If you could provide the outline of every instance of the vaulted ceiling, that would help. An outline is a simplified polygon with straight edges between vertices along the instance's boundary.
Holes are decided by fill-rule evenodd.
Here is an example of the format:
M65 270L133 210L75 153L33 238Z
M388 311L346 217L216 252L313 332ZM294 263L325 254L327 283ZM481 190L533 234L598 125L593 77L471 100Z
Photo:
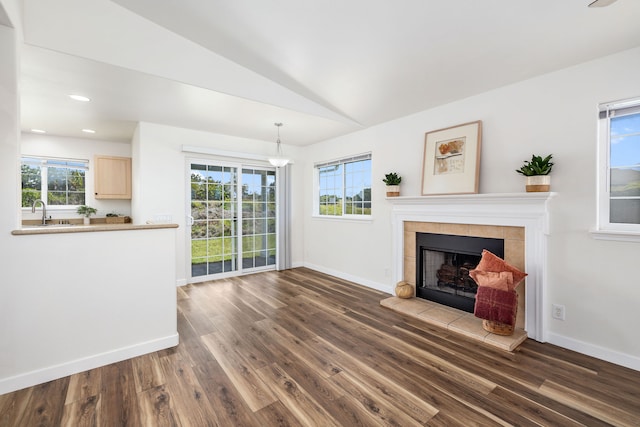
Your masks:
M274 142L276 122L283 122L282 139L285 144L306 145L368 127L529 78L640 45L640 0L620 0L605 8L587 8L589 0L324 0L179 0L24 0L21 100L23 130L42 129L53 135L88 137L80 129L95 128L94 138L128 142L138 120ZM86 95L92 102L82 103L68 99L70 93Z

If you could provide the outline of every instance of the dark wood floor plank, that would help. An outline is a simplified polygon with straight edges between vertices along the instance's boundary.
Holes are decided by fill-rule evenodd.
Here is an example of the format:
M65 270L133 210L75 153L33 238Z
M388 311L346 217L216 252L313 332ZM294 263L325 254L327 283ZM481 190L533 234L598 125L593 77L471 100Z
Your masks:
M541 392L547 396L551 397L579 410L613 425L628 426L636 426L640 425L640 417L636 414L632 414L607 403L595 399L588 395L577 392L570 388L557 383L551 380L547 380L540 388Z
M99 425L104 426L118 425L124 427L134 427L142 425L140 418L141 414L140 401L136 391L134 376L131 359L108 365L101 368L101 373L102 385L100 395L100 403L101 413L99 417Z
M165 385L160 385L149 390L139 393L140 421L139 425L159 427L176 427L180 425L172 406L172 396Z
M261 425L267 427L309 427L305 424L302 424L294 415L291 411L284 406L280 401L277 401L261 409L255 413L255 415ZM229 424L234 426L247 425L249 424Z
M65 402L63 417L61 425L68 426L95 426L99 425L99 416L101 413L101 406L100 395L102 384L102 369L94 369L88 371L82 372L71 376Z
M293 354L298 358L304 360L307 365L309 370L313 375L326 378L340 371L340 368L335 365L332 361L326 358L321 354L313 350L305 341L306 337L298 337L280 325L268 319L256 323L254 327L264 338L265 344L275 349L276 354L279 354L278 360L286 359L288 355Z
M382 394L360 382L346 370L331 377L332 381L345 390L345 393L349 395L363 407L373 417L382 425L402 426L420 426L431 417L421 421L411 417L405 410L398 411L397 406L402 405L402 401L393 403L384 398Z
M552 411L560 413L566 417L588 425L595 424L594 419L589 415L580 411L575 411L572 407L551 399L539 392L539 387L546 379L545 375L556 375L553 369L547 369L544 365L540 366L536 365L532 366L530 362L524 363L521 358L501 357L497 358L501 363L496 362L496 349L484 348L480 345L473 343L467 344L472 351L466 351L456 346L447 345L443 347L438 343L428 339L426 345L423 340L414 339L413 344L420 346L424 345L432 354L447 358L451 355L450 361L456 359L471 372L479 375L483 374L490 378L499 385L510 390L516 390L519 395L535 404L545 407ZM583 372L579 371L574 374L581 379Z
M489 400L484 390L477 392L473 388L458 384L436 370L430 370L422 365L407 361L401 361L393 357L382 356L378 354L374 357L366 356L366 350L357 358L351 356L320 337L312 341L335 360L346 371L354 374L370 389L376 389L389 398L395 397L405 412L414 413L418 419L431 417L441 409L466 413L465 417L470 420L475 420L480 423L497 419L490 409ZM503 415L508 419L518 419L508 409L503 411ZM412 399L406 395L414 395L417 399ZM527 425L520 420L522 425Z
M162 367L158 353L156 352L132 359L132 366L134 374L134 379L137 392L145 391L156 387L165 383L165 378L163 372Z
M399 355L392 352L385 354L367 351L365 348L361 354L361 363L384 376L396 384L400 384L410 393L427 403L430 407L455 414L464 414L464 420L471 425L491 425L495 423L491 415L470 407L464 397L470 393L470 389L452 387L445 375L438 377L433 371L429 371L423 367ZM350 368L349 360L344 360L340 352L336 350L335 346L327 346L324 340L315 337L313 341L317 351L325 351L328 358L332 358L343 367ZM357 370L360 368L356 367L350 369Z
M76 401L85 400L93 396L97 396L100 392L102 381L101 377L102 369L93 369L76 374L70 376L69 385L65 401L65 404L69 404Z
M51 381L34 387L25 416L21 421L25 426L56 426L61 424L64 410L64 403L68 388L69 380L69 376L64 379L56 381Z
M251 326L246 329L237 329L234 325L227 322L219 322L216 324L217 336L223 337L228 347L233 348L233 351L242 355L243 360L254 370L261 368L271 363L276 357L266 344L265 345L258 335L254 333L255 330L254 325L258 322L254 322Z
M211 403L212 407L221 426L249 426L260 425L257 418L248 406L241 394L235 387L216 360L194 367L194 373L205 391L206 395Z
M491 394L491 398L495 400L496 404L500 404L511 408L511 411L518 412L525 417L540 425L547 426L581 426L585 424L576 421L532 401L524 398L520 395L498 386ZM589 425L594 426L598 424L597 420L590 420Z
M380 306L387 294L305 268L268 272L187 285L176 290L179 346L167 349L0 396L0 427L30 426L238 426L249 427L337 425L341 426L414 425L437 426L640 426L640 372L615 365L548 344L527 340L514 352L502 351Z
M94 427L100 425L99 418L102 412L101 409L100 395L93 395L81 400L76 400L65 405L64 410L63 417L60 425L64 426L85 427Z
M0 427L10 427L24 425L23 421L22 421L29 411L29 406L34 387L31 387L7 394L0 395Z
M198 426L215 427L221 425L215 412L203 388L192 370L191 366L183 361L178 355L172 358L167 357L161 360L163 375L166 379L166 387L171 397L171 409L179 425L188 426Z
M202 301L196 302L194 298L187 299L181 300L178 303L179 312L189 324L195 333L199 336L207 334L215 331L214 321L213 320L216 316L211 314L208 310L201 308Z
M274 363L257 371L258 376L271 388L278 398L278 399L296 418L302 425L317 426L338 427L340 424L310 395L302 388L277 364Z
M202 337L203 342L223 369L230 380L243 397L250 409L254 412L278 400L273 393L256 374L256 373L249 365L242 355L234 351L219 333L213 333Z

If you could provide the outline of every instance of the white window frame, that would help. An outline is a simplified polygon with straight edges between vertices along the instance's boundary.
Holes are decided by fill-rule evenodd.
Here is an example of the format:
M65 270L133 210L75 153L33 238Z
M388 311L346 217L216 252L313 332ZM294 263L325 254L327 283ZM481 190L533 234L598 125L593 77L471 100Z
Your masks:
M49 203L48 196L48 167L61 168L63 167L59 164L64 162L73 163L74 165L68 167L74 169L80 169L85 171L85 205L87 202L88 197L87 188L87 173L89 170L89 160L83 159L60 158L31 155L20 155L20 165L27 164L41 167L41 199L46 205L48 210L65 210L74 209L81 205L53 205ZM31 207L21 207L21 209L26 211L31 209ZM76 166L79 162L83 166ZM25 159L33 159L30 161L25 161Z
M372 160L371 152L355 155L328 161L318 162L314 164L313 173L314 194L313 211L313 217L317 218L337 220L346 220L371 221L373 217L373 201L368 201L371 205L371 214L349 214L345 213L346 209L345 196L346 189L344 177L345 164L365 160ZM343 202L341 215L328 215L320 213L320 184L319 173L321 167L343 164L342 195Z
M598 133L598 155L597 159L598 165L597 210L597 222L596 229L591 232L596 239L640 242L640 224L616 223L610 223L610 119L624 115L640 113L640 97L601 104L599 108Z

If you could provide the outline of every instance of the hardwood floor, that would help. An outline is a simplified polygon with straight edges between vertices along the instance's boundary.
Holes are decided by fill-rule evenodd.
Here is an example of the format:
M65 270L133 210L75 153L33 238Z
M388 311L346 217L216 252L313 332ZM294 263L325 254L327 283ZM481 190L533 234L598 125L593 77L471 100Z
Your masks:
M280 272L270 272L178 288L179 346L0 396L0 426L423 426L519 425L568 426L640 425L640 373L546 344L528 340L513 353L488 347L381 307L378 302L389 295L302 268Z

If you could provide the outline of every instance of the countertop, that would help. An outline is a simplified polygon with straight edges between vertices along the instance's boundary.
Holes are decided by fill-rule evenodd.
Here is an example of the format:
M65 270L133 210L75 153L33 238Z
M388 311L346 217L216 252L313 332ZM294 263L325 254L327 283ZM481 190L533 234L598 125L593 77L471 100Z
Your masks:
M122 224L112 224L90 225L60 225L38 226L24 226L23 228L11 231L11 235L25 235L48 234L78 233L93 232L123 231L156 229L173 228L179 228L178 224L171 223L153 224L144 224L136 225L128 223Z

